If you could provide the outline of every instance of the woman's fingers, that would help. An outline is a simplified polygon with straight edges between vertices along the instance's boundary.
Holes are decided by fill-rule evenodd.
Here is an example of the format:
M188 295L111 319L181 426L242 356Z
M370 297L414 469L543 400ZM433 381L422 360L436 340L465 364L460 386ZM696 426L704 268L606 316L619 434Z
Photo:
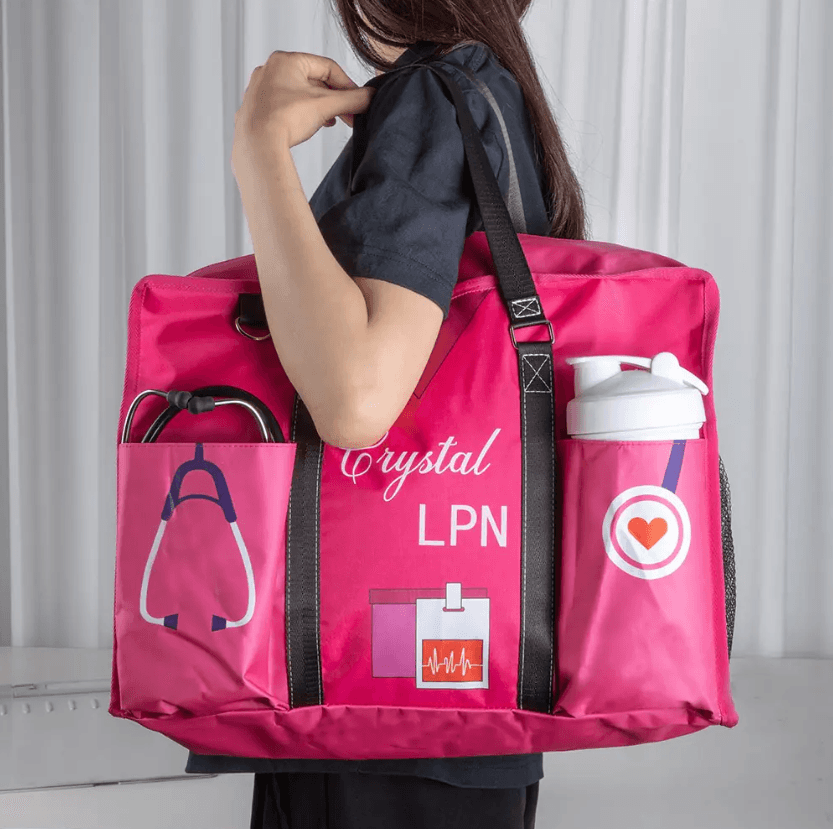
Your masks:
M354 125L353 113L366 111L375 90L367 87L359 87L344 71L338 63L329 58L321 56L304 54L311 59L310 64L310 78L324 83L328 88L339 91L350 91L355 90L358 94L357 103L346 113L337 113L338 117L352 129ZM325 123L329 126L335 123L333 119Z
M347 125L352 126L352 115L365 112L369 106L375 89L368 87L358 87L351 90L333 90L319 99L317 103L322 123L326 123L335 117L341 117Z
M323 80L330 88L343 90L356 89L360 87L351 79L337 62L324 56L310 55L310 57L314 59L311 63L311 69L313 73L310 77L318 80Z

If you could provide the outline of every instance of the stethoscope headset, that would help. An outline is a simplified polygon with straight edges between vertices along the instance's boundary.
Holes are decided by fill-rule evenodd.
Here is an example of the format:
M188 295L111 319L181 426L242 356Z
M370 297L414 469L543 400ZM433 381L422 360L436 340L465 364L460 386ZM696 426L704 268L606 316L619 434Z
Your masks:
M233 534L243 561L247 579L248 601L245 614L239 620L229 620L216 614L212 616L211 631L243 626L251 620L255 606L255 584L250 558L237 524L236 514L225 477L218 466L204 458L203 443L196 443L194 458L183 463L176 469L163 505L160 524L154 539L144 572L140 600L140 611L144 621L177 630L179 613L157 617L150 615L147 609L147 592L151 571L169 520L178 506L186 500L199 499L211 501L221 508ZM140 442L145 443L155 442L164 429L176 415L185 410L193 414L201 414L225 405L236 405L244 408L254 417L264 441L268 443L285 442L285 438L275 417L268 407L255 395L234 386L214 385L186 391L148 389L136 396L132 402L127 414L121 436L121 443L127 443L135 411L143 399L152 395L164 398L169 405L155 419ZM183 478L191 471L205 471L212 477L217 497L200 493L180 495Z

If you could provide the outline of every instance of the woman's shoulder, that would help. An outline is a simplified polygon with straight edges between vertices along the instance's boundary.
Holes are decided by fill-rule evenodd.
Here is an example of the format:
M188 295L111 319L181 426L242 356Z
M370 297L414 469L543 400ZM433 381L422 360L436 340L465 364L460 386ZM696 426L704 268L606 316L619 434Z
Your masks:
M449 65L466 69L473 73L501 74L514 80L514 76L504 67L495 53L488 44L478 41L468 40L459 42L448 50L441 50L438 54L440 60Z
M437 60L445 70L450 69L455 80L464 93L478 107L478 98L487 90L493 90L498 99L507 97L513 101L520 93L520 89L513 75L506 70L488 45L479 41L462 41L449 49L441 49L437 54ZM453 112L453 106L447 96L442 83L435 73L420 66L405 64L402 71L394 70L393 76L382 85L372 100L368 113L370 119L382 111L409 109L420 112L442 108ZM375 105L376 99L386 101L384 105Z

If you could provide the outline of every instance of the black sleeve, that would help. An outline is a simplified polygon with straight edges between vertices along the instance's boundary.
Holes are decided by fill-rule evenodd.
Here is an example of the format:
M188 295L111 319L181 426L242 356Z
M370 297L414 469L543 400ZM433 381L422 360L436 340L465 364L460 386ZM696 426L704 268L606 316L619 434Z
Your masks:
M366 115L368 137L366 151L358 166L351 194L331 206L318 220L319 228L333 255L349 275L380 279L409 288L436 302L446 319L465 240L471 228L470 213L477 212L470 176L465 167L464 146L453 103L447 98L440 80L428 69L413 69L390 80L375 93ZM502 167L503 149L497 138L482 129L488 118L486 99L475 90L466 96L495 172ZM342 176L349 175L353 138L343 149ZM465 91L464 80L457 80Z

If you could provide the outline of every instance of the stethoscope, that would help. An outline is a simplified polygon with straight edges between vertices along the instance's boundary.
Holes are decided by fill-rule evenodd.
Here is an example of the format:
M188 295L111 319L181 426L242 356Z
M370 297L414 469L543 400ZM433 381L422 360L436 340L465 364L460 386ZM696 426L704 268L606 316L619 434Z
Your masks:
M218 466L204 458L204 445L196 442L194 458L184 462L176 469L163 505L160 522L145 566L140 597L140 611L144 621L177 630L179 613L156 617L147 611L147 591L152 568L169 521L177 507L186 500L201 499L215 503L221 508L233 534L245 568L248 591L248 600L245 614L239 620L229 620L216 614L212 616L211 631L244 626L253 618L256 597L253 572L250 557L239 529L231 495L224 475ZM153 422L140 442L154 442L168 423L181 411L186 410L193 414L208 412L219 406L232 405L240 406L252 413L265 443L284 442L284 436L274 416L265 404L252 394L236 387L219 385L197 388L193 392L172 390L167 392L154 389L145 390L134 398L126 416L121 438L122 444L127 442L136 409L143 399L152 395L164 398L169 405ZM192 471L205 471L211 476L215 486L216 496L198 493L182 496L180 492L184 477Z

